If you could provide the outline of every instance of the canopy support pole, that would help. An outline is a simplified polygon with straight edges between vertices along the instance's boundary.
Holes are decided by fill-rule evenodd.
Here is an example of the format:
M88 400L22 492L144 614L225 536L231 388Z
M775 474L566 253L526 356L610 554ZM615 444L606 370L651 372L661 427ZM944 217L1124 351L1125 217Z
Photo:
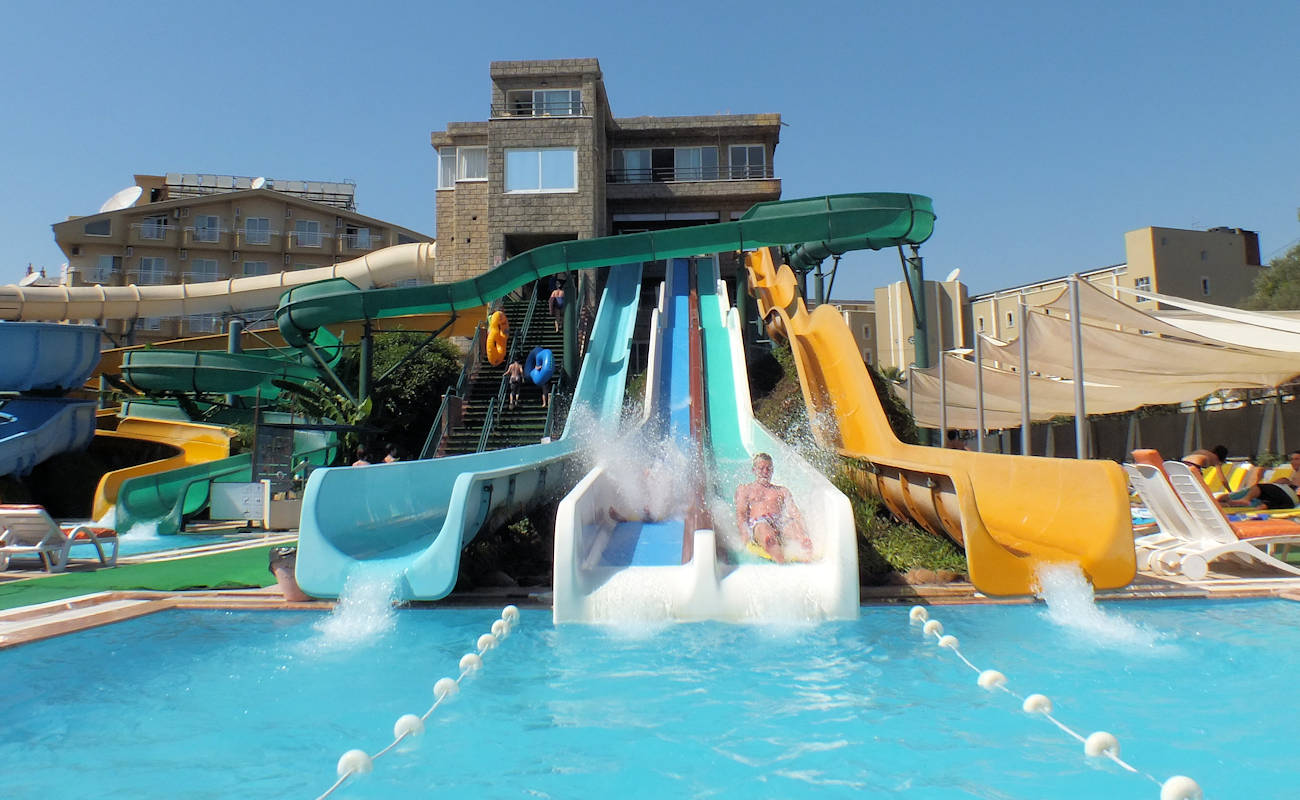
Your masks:
M1084 374L1080 301L1079 277L1077 273L1069 277L1070 307L1070 314L1072 334L1074 393L1075 405L1076 457L1081 460L1086 458L1089 451L1088 434L1084 388Z
M1019 340L1021 407L1021 455L1032 456L1030 391L1028 358L1028 334L1027 330L1028 316L1028 311L1022 294L1018 308L1018 314L1020 329Z
M976 369L976 410L977 424L976 451L982 453L984 449L985 421L984 391L982 361L982 335L976 332L974 343L974 357Z
M939 355L940 404L939 413L939 447L945 447L947 431L947 404L946 399L947 395L946 372L945 364L946 360L946 355L942 350Z

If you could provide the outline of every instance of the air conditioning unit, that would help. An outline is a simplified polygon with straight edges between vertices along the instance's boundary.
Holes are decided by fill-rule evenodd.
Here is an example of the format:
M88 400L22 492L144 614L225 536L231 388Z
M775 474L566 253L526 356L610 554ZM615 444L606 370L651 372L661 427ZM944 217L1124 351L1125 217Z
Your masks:
M284 218L291 218L292 216L292 208L288 207L286 207L284 216L286 217Z
M343 228L344 222L341 217L336 217L335 226L336 230Z
M237 220L241 215L241 210L239 207L235 207L234 210L234 216Z
M133 247L131 246L127 246L125 252L125 256L129 257L133 255Z
M188 249L179 249L179 260L183 261L188 259Z
M239 262L241 257L239 251L232 251L231 255L231 259L232 263L235 262Z
M286 253L283 257L283 262L284 266L288 267L291 262L291 258L290 254Z
M189 217L191 212L191 208L185 207L180 209L180 217Z

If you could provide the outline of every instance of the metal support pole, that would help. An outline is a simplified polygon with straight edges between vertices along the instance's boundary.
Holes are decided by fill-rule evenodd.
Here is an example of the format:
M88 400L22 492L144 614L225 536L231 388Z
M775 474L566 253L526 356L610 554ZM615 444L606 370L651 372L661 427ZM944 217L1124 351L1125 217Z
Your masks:
M237 354L242 352L242 334L244 327L244 321L239 319L233 319L228 323L227 338L227 352L233 354ZM226 394L226 401L227 405L232 407L236 404L237 396L233 394Z
M1028 355L1028 311L1022 295L1018 308L1018 315L1020 328L1019 339L1021 406L1021 455L1032 455L1030 389Z
M818 306L825 302L824 283L824 275L821 262L819 262L816 267L814 278L815 301Z
M919 369L926 369L930 366L928 334L928 317L924 287L923 260L920 256L918 246L911 245L912 256L904 258L904 266L905 278L908 285L913 312L914 324L914 362ZM900 247L900 258L902 252Z
M977 331L975 335L974 348L974 356L976 371L976 407L977 427L976 448L977 452L984 452L984 433L985 429L984 418L985 412L982 361L982 337Z
M915 405L914 376L915 362L907 365L907 377L908 409L915 419Z
M358 399L364 401L370 392L373 363L372 321L368 318L363 321L363 331L360 346L359 360Z
M744 255L742 251L737 251L737 268L735 276L736 281L734 306L737 312L738 326L740 331L742 352L747 362L748 356L748 346L751 335L748 329L748 296L747 287L748 273L746 268Z
M1073 273L1069 280L1071 327L1072 331L1076 445L1076 458L1081 459L1087 458L1088 448L1088 432L1084 386L1084 374L1080 304L1079 276Z
M946 359L945 353L941 351L939 355L940 403L939 412L939 440L938 447L944 447L945 439L947 432L946 373L945 364Z
M578 369L577 325L578 321L577 310L581 299L577 297L576 284L573 272L567 272L565 278L564 286L565 302L563 310L563 340L564 352L563 357L564 385L571 390L576 380Z

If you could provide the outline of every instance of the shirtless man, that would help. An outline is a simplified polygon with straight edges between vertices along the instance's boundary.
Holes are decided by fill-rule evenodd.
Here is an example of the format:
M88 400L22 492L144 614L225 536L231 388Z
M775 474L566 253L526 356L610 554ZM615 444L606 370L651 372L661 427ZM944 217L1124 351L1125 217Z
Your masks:
M557 282L549 297L548 301L549 311L554 320L555 332L559 332L563 315L563 310L565 299L565 293L562 285Z
M506 368L506 374L508 381L508 390L509 406L511 409L515 408L519 400L520 389L523 381L523 365L517 358Z
M738 526L743 535L751 538L776 562L785 563L785 545L787 540L799 540L805 555L811 555L813 544L806 531L801 515L789 490L782 486L772 484L773 460L767 453L757 453L753 459L753 472L757 480L737 487L735 498Z

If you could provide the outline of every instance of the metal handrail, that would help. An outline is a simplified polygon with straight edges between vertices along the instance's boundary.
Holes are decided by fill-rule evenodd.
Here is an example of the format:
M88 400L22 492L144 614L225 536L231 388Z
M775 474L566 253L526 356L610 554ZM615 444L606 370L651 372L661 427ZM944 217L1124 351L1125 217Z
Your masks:
M492 425L496 407L496 399L492 397L486 410L483 427L477 447L475 452L483 452L486 448L487 442Z
M607 183L632 184L671 182L728 181L770 179L775 177L772 165L737 165L731 166L719 164L715 166L702 167L660 167L609 169L606 174Z
M513 363L519 351L520 342L525 340L532 323L538 299L538 282L534 282L533 290L522 326L511 338L510 345L505 362L507 364ZM496 402L499 407L504 410L508 391L508 375L503 372L500 381ZM491 429L495 427L496 417L485 417L484 424L484 431L486 436L490 436Z
M539 102L524 102L501 104L492 104L490 108L492 118L508 118L512 117L521 118L575 117L588 116L590 113L585 102L574 102L570 100Z
M444 432L442 426L452 394L449 390L443 396L441 404L422 448L417 459L426 459L431 457L436 451L441 442Z

